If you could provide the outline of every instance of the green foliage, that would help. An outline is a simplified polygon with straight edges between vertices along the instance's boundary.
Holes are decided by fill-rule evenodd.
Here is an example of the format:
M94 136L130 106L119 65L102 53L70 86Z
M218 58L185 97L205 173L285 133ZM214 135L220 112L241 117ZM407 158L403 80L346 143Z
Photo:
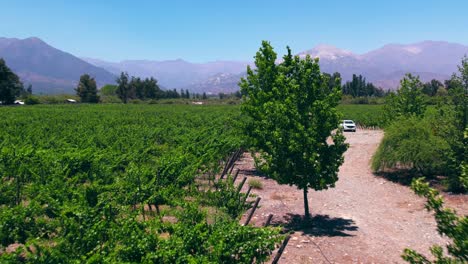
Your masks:
M116 92L117 96L121 99L123 103L127 103L127 102L130 97L131 87L129 84L129 77L127 73L122 72L120 76L116 81L118 85Z
M389 124L394 120L400 117L408 117L412 115L420 117L424 114L427 104L424 99L423 95L422 90L423 85L419 79L419 77L416 77L408 73L400 82L400 88L398 89L396 94L389 94L387 97L386 103L384 107L384 113L387 124Z
M180 95L176 89L170 90L165 91L161 90L156 79L152 78L141 79L141 78L132 76L130 79L127 73L122 72L120 76L116 81L118 84L117 88L115 92L118 97L125 103L129 102L131 100L132 103L139 103L146 99L153 100L157 100L165 98L189 98L190 96L188 89L185 93L182 89Z
M385 136L373 158L372 167L373 171L383 171L390 168L415 169L424 174L431 175L435 173L440 173L444 171L445 159L444 153L448 150L448 144L440 135L436 134L437 123L426 119L421 119L415 116L397 119L389 126L385 130Z
M246 208L241 202L245 194L237 192L233 185L217 184L217 191L198 191L198 178L207 173L213 174L219 171L219 162L241 146L236 120L240 119L238 108L222 106L199 107L188 105L83 105L41 105L29 107L0 108L0 155L0 251L14 243L22 243L18 252L0 255L0 263L19 260L30 263L178 263L193 262L224 263L235 262L248 263L247 259L266 260L280 237L278 228L241 227L237 219ZM214 208L208 217L199 204ZM164 221L164 216L176 218L174 222Z
M448 169L449 183L451 190L459 192L466 192L468 189L468 179L462 174L462 165L468 163L468 138L464 134L468 127L468 57L465 56L462 60L462 62L459 67L459 75L454 74L451 80L452 86L449 92L455 117L453 123L454 128L449 135L448 140L451 150L449 154Z
M434 96L438 94L439 90L443 89L444 87L444 85L439 81L435 79L434 79L429 82L425 83L423 86L422 92L427 95L430 96Z
M30 95L28 95L24 100L25 104L27 105L31 105L40 104L40 99L38 97Z
M446 176L449 189L455 192L466 192L468 188L468 179L463 172L463 164L468 164L468 138L464 136L468 121L468 58L464 57L459 68L459 75L454 74L451 80L445 82L449 96L436 100L437 106L426 111L426 104L422 94L423 90L431 96L442 90L440 82L434 80L424 85L424 89L421 89L421 83L418 78L408 75L401 82L401 87L397 94L391 94L384 107L385 117L385 123L387 127L385 137L373 159L373 169L377 171L389 168L418 168L422 174L430 175L436 173Z
M373 97L365 96L357 97L353 97L349 95L344 95L341 100L341 104L356 104L365 105L363 104L375 105L380 104L380 105L384 104L385 100L385 98L383 97Z
M75 95L65 94L58 94L56 95L37 95L37 97L39 100L40 104L63 104L67 103L67 99L73 99L79 101L79 97Z
M452 242L446 246L449 254L450 255L446 256L441 246L436 245L431 248L431 252L435 259L431 261L421 254L411 249L405 249L402 258L410 263L420 264L437 263L464 263L468 262L468 216L458 216L454 210L443 207L443 200L436 190L430 188L428 184L423 182L423 179L419 179L412 182L412 189L420 196L427 198L426 208L430 211L434 211L437 224L437 229L440 235L446 236L452 240Z
M372 83L368 82L366 82L366 79L362 76L361 75L357 76L353 73L352 80L347 82L343 85L342 90L344 95L350 95L353 97L380 97L384 96L384 91L380 88L375 87Z
M308 189L322 190L333 186L337 180L338 167L343 163L343 154L348 147L344 142L345 138L339 129L334 135L332 131L338 128L340 114L336 108L341 97L341 90L338 85L330 90L328 77L320 72L318 60L312 60L309 56L302 60L298 56L292 57L290 49L280 65L276 64L277 56L270 44L265 40L255 57L256 70L247 69L247 77L240 82L241 92L245 95L241 110L243 114L243 128L249 144L261 153L261 157L265 163L267 172L281 184L295 185L304 191L304 204L306 217L310 217L307 196ZM330 137L334 144L326 142Z
M99 92L102 96L115 96L117 95L117 91L118 87L117 85L111 85L109 84L102 87L101 88Z
M78 97L80 97L82 103L98 103L99 101L99 97L97 94L97 87L95 79L90 76L91 75L85 74L80 77L80 79L79 84L75 90Z
M16 97L18 97L22 92L24 90L23 85L20 81L19 77L6 65L4 59L0 58L0 102L6 105L14 103Z
M344 119L350 119L356 122L359 126L366 127L383 127L384 123L383 113L383 109L382 105L351 105L343 104L338 106L338 110L342 112Z

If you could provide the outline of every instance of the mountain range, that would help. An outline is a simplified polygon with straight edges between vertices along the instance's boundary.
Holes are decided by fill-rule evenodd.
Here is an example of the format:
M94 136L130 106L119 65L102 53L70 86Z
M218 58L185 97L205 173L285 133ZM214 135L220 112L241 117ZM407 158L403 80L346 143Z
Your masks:
M232 61L219 61L204 63L192 63L181 59L164 61L138 60L127 60L119 62L111 62L90 58L79 58L68 53L54 48L38 38L17 39L13 38L0 38L0 57L4 58L8 66L19 75L24 84L33 84L33 92L46 94L57 93L73 93L81 74L87 73L95 77L99 86L110 83L114 83L120 72L125 71L130 75L144 78L149 77L155 77L161 86L168 88L187 89L192 92L223 93L238 91L237 84L242 76L245 76L246 66L254 64L252 62ZM297 53L301 58L307 55L320 58L321 71L331 73L340 71L343 81L351 80L353 74L361 74L376 85L386 89L396 89L403 75L409 72L420 76L424 82L434 78L442 81L449 78L457 70L457 66L464 55L468 55L468 46L460 44L438 41L424 41L417 43L405 45L399 44L389 44L375 50L362 54L356 54L350 51L327 45L319 45L310 50Z
M137 76L142 78L155 77L162 86L170 88L183 88L191 90L195 90L198 84L209 83L217 76L228 75L235 75L245 71L249 62L231 61L219 61L204 63L191 63L181 59L164 61L136 60L129 60L118 62L110 62L89 58L81 58L84 60L96 66L101 67L118 76L122 72L126 72L132 76ZM216 85L216 81L213 81L213 85ZM197 90L199 93L204 91Z
M11 68L21 79L25 85L32 84L35 93L74 93L72 88L76 87L78 80L83 73L88 73L92 75L96 78L98 85L103 85L107 83L111 83L115 81L115 76L104 69L88 63L68 53L59 50L49 45L40 39L35 37L26 39L0 38L0 57L6 61L7 66Z

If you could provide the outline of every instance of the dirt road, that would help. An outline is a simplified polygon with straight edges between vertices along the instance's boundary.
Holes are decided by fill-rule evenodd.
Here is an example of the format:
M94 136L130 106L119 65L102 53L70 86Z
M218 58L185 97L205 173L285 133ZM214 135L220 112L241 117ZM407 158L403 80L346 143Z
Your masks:
M424 200L415 195L408 187L397 184L372 174L369 163L383 136L383 132L376 130L359 130L357 133L345 133L350 147L345 155L345 161L340 170L336 188L318 192L310 191L309 202L314 219L313 227L302 228L298 219L304 214L302 192L294 187L278 184L274 181L256 175L252 158L246 153L237 165L241 170L241 175L262 180L263 189L252 191L263 199L260 203L261 207L256 212L252 221L256 225L262 225L270 213L275 214L272 222L288 226L295 231L279 263L404 263L400 256L405 248L411 248L429 256L429 246L436 244L443 244L447 241L438 235L433 215L424 209ZM456 197L448 197L448 206L454 205L461 213L466 213L468 209L466 195Z

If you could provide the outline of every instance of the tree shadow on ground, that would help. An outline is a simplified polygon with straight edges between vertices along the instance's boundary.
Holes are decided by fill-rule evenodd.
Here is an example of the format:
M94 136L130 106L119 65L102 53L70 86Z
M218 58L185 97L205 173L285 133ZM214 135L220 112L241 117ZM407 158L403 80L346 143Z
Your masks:
M437 190L446 192L447 189L444 183L446 177L429 174L424 175L414 170L392 170L394 171L389 171L373 173L378 177L380 177L395 183L405 186L410 186L413 180L421 177L425 177L425 181L429 183L431 187L436 188Z
M249 176L259 177L267 179L270 179L270 177L264 173L256 169L242 169L244 170L240 170L240 172L242 175Z
M346 233L348 231L357 231L358 227L356 226L354 221L350 219L341 218L337 218L331 217L327 215L316 215L309 219L306 219L303 215L293 214L288 213L284 217L284 222L275 222L274 225L279 225L283 226L286 232L297 231L301 231L305 234L316 236L326 236L330 237L339 236L344 237L353 236L355 235Z
M407 186L411 185L412 180L416 178L421 177L421 175L411 170L394 170L396 171L392 171L378 172L373 174L377 176L383 178L392 182Z

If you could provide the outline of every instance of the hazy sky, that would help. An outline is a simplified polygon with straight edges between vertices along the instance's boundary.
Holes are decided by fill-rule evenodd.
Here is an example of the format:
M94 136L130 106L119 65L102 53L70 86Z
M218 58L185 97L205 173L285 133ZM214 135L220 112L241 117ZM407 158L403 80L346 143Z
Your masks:
M468 0L371 0L367 1L351 0L336 1L290 0L279 1L271 0L220 0L216 1L196 0L192 1L172 0L164 1L152 0L82 0L78 1L58 0L0 0L0 36L22 38L37 36L55 47L78 56L84 56L114 61L125 59L142 59L161 60L181 58L194 62L203 62L217 60L251 60L263 40L270 40L278 53L283 54L285 46L289 44L295 53L309 49L320 43L329 44L358 53L363 53L389 43L410 43L425 40L441 40L468 45Z

